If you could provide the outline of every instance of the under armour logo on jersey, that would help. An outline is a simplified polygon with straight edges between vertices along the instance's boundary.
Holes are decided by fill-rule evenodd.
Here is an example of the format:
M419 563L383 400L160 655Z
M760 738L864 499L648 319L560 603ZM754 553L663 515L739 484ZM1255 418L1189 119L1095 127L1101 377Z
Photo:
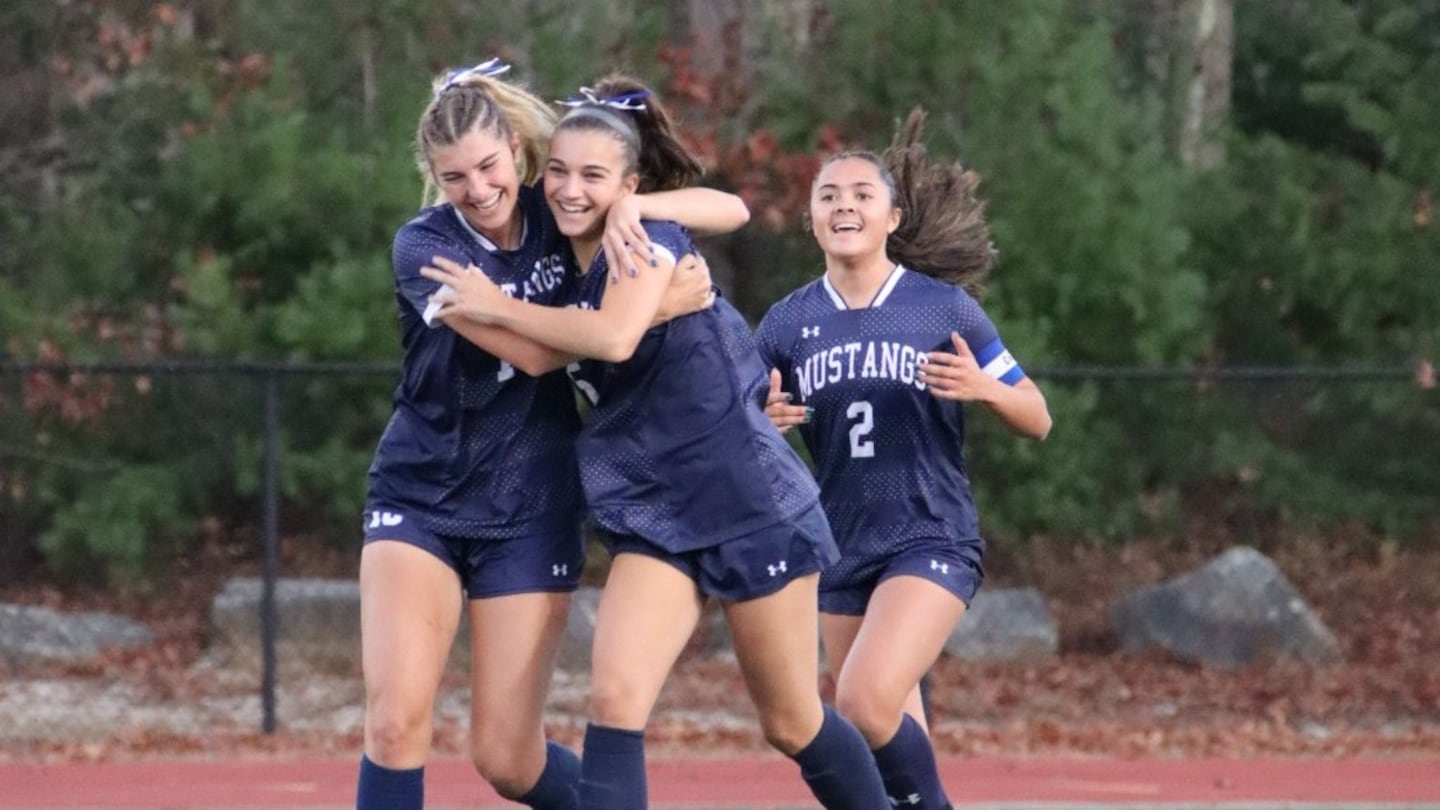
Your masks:
M820 328L818 325L813 327L802 327L802 338L806 339L820 336Z
M781 561L774 565L768 565L767 568L769 576L774 577L781 573L785 573L787 570L787 566L785 561Z
M568 564L556 564L552 566L552 575L556 577L563 576L568 576Z
M887 797L893 806L907 805L919 805L921 802L921 795L913 793L905 797L899 798L888 796Z
M368 524L368 528L393 527L400 525L404 519L402 515L394 513L377 511L371 513L371 518Z
M941 563L935 560L930 560L930 569L933 571L939 571L943 575L948 575L948 563Z

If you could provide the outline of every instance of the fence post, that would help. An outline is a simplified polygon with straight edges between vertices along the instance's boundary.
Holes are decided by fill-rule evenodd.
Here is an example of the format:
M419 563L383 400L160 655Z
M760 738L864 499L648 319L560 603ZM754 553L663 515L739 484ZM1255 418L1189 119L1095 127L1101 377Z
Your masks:
M260 609L262 656L262 733L273 734L276 729L276 645L277 623L275 596L278 562L279 463L280 396L278 371L272 368L264 372L264 410L262 494L262 543L263 579Z

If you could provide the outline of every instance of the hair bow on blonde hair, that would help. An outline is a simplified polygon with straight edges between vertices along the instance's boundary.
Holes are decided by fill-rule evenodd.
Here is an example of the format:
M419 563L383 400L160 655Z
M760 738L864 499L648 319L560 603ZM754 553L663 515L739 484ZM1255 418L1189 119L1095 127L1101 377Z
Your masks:
M471 67L454 70L447 75L436 91L437 95L473 77L483 77L492 78L504 74L510 70L512 66L500 62L498 58L493 58L484 62Z

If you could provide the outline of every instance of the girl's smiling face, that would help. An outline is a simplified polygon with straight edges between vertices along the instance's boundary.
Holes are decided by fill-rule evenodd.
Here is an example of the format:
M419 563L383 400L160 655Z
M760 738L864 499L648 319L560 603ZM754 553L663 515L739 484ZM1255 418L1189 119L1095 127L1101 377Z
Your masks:
M448 202L460 211L470 225L497 244L504 246L517 214L518 191L520 183L517 167L518 142L513 138L507 139L494 132L470 131L452 144L434 147L430 153L430 166Z
M850 157L833 161L823 166L812 187L810 213L813 234L827 256L851 259L884 252L887 238L899 225L901 213L894 203L892 194L876 165L862 158Z
M610 207L616 200L635 191L639 181L637 173L627 170L624 147L618 138L602 130L586 129L561 129L553 136L544 176L545 195L562 234L574 240L599 239Z

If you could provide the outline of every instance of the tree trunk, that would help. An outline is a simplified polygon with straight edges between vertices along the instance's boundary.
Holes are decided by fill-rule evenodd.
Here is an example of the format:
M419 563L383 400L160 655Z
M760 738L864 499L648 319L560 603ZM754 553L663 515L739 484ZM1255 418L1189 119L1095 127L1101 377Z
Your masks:
M724 142L733 143L746 137L760 125L751 118L756 103L748 90L760 83L756 76L764 70L768 35L774 35L790 47L783 49L787 62L802 60L804 51L809 47L817 17L824 5L817 0L689 0L673 3L668 27L670 43L681 53L689 53L684 66L715 95L706 104L693 104L682 114L683 124L708 131ZM714 280L742 311L753 311L768 303L760 274L768 269L759 263L769 256L770 236L757 233L753 224L736 234L707 240L703 248Z
M1144 35L1143 54L1146 73L1164 89L1166 97L1168 138L1172 147L1186 165L1199 169L1215 168L1225 161L1225 153L1220 128L1229 111L1232 81L1234 22L1234 0L1138 0L1134 5Z

